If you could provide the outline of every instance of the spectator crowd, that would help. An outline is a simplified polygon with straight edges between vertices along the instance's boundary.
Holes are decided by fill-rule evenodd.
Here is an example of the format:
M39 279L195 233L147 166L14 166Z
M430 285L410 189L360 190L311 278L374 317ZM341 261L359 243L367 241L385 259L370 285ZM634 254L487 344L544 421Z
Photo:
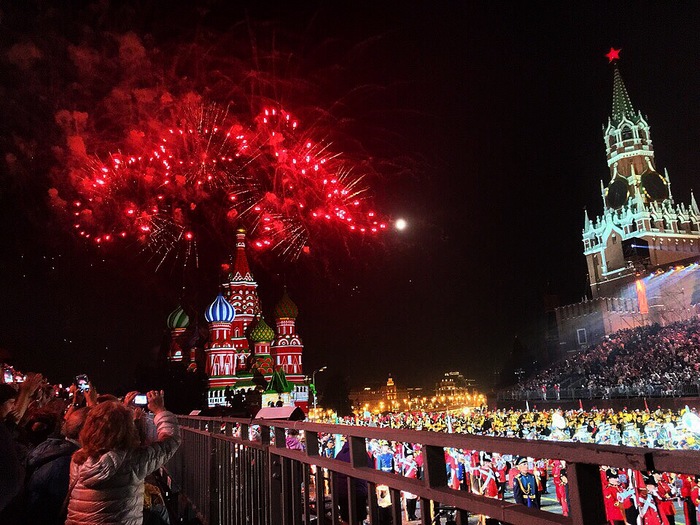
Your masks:
M179 428L175 415L165 410L163 391L152 391L142 396L133 391L121 399L109 394L99 394L87 380L72 385L66 389L58 385L52 385L40 374L22 374L5 366L4 382L0 382L0 523L4 525L78 525L99 523L142 524L170 524L170 519L160 469L175 452L180 444Z
M700 318L694 317L688 320L676 322L663 327L658 324L622 330L608 336L600 343L561 360L542 372L520 383L515 391L542 392L545 397L547 391L557 391L561 388L581 388L589 391L591 397L607 397L613 395L644 396L659 395L680 395L686 386L694 388L697 394L700 383Z

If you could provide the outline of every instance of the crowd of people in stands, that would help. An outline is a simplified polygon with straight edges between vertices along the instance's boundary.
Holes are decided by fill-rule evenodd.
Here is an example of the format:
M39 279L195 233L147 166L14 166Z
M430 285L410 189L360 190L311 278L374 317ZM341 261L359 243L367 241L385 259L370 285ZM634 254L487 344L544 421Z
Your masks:
M598 397L614 394L647 396L657 393L668 395L682 392L685 385L698 385L700 374L700 318L694 317L688 320L681 321L665 326L654 325L622 330L608 336L600 343L556 363L546 370L519 384L517 390L524 391L543 391L571 386L587 389Z
M142 524L169 524L169 516L158 471L176 451L180 443L179 427L175 415L165 409L163 391L152 391L140 396L133 391L121 399L109 394L99 394L88 381L65 389L58 385L52 385L39 374L24 375L12 370L0 384L0 522L4 525L35 524L58 525L78 525L99 523Z

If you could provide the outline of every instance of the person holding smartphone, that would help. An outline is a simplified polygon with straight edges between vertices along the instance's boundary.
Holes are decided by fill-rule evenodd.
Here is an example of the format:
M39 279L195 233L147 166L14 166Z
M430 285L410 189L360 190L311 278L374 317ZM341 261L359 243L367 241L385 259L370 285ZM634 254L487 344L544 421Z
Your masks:
M127 393L123 400L124 405L132 409L134 414L134 420L142 445L149 445L157 440L157 430L154 421L154 414L147 410L148 401L147 394L142 394L136 391Z
M155 415L154 420L157 430L157 440L149 446L142 446L134 420L134 412L122 403L111 401L100 403L91 409L80 436L82 448L74 454L71 462L68 513L66 525L78 525L86 523L119 523L125 525L141 525L143 521L143 507L144 479L168 461L175 453L181 442L177 416L166 410L162 391L151 391L147 394L148 408Z

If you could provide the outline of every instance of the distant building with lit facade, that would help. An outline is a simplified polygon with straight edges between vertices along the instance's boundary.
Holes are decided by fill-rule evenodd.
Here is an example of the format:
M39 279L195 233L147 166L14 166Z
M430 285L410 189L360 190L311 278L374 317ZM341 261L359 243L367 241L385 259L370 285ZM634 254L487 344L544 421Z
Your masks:
M691 190L689 204L675 202L671 190L671 180L667 170L658 172L648 119L641 112L634 109L616 63L614 69L612 113L604 127L603 136L610 176L607 185L601 180L602 214L593 218L585 211L582 238L587 265L591 296L578 303L555 308L559 339L562 348L569 351L597 343L605 335L621 329L657 323L664 324L698 315L700 298L700 210Z
M297 307L286 292L274 308L275 330L264 321L257 291L258 285L251 273L246 253L246 237L244 229L237 233L236 253L233 263L223 265L224 275L222 290L205 311L204 316L208 325L209 336L204 346L204 368L208 378L207 405L211 407L227 404L226 393L233 396L237 390L262 389L263 407L270 401L275 402L281 399L285 405L294 405L308 411L308 390L302 364L303 344L296 330ZM187 332L189 325L189 316L179 306L167 319L171 335L171 341L168 359L175 363L188 359L190 368L200 366L196 345L187 349Z
M351 404L354 410L365 410L379 412L398 410L401 406L400 400L405 399L409 389L401 388L399 389L395 383L393 378L389 375L387 382L383 384L375 384L357 389L352 389L349 396Z
M471 379L466 379L459 371L452 371L444 373L444 375L436 385L435 392L436 396L454 396L470 394L475 391L475 380Z
M466 379L460 372L446 372L437 384L435 390L428 390L418 387L400 387L395 384L394 379L390 376L385 384L367 386L351 390L350 395L351 404L355 413L369 412L376 413L396 411L429 410L441 410L482 405L485 401L485 397L476 390L474 380Z

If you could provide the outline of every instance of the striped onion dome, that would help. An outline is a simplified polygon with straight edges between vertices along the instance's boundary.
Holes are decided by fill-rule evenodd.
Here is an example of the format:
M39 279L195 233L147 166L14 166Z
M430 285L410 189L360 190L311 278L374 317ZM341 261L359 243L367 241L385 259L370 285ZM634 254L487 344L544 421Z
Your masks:
M183 329L188 327L190 320L188 316L183 309L182 306L178 306L167 318L167 325L171 330L178 329Z
M205 312L205 320L210 323L215 322L232 322L235 317L235 308L225 299L221 293L219 294L212 304L209 306Z
M298 308L294 302L291 300L285 288L283 296L277 304L274 310L274 314L276 319L295 319L298 315Z
M255 325L250 332L249 340L254 343L263 342L270 342L274 340L275 333L273 329L266 323L262 317L260 317Z

